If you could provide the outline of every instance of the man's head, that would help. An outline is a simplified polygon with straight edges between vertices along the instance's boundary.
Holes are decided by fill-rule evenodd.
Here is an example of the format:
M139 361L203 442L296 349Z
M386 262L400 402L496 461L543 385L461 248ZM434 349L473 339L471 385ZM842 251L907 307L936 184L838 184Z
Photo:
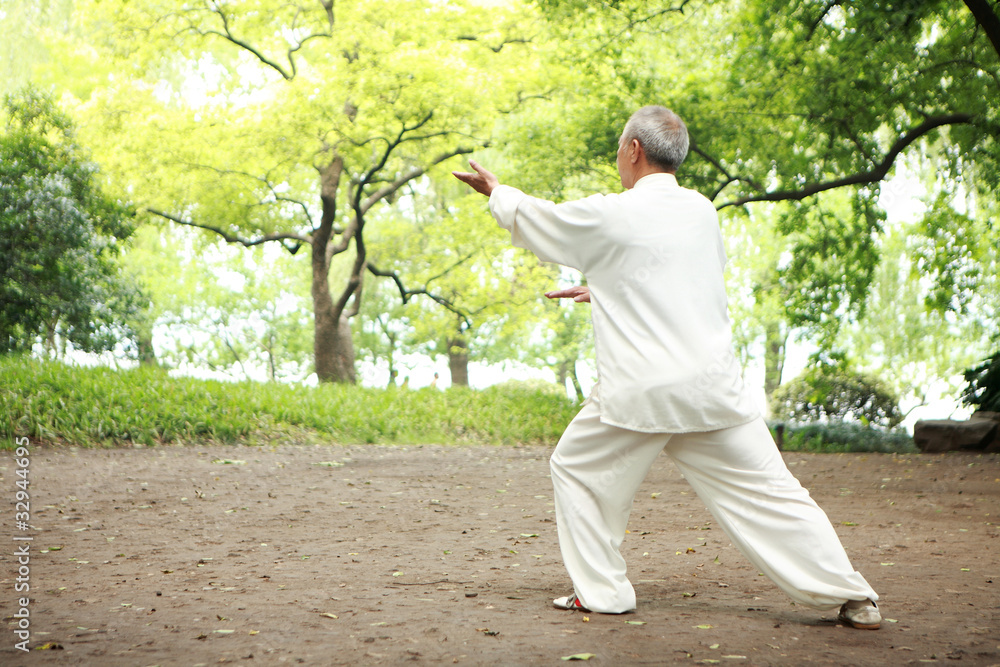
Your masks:
M620 138L617 163L623 186L630 189L637 180L646 174L660 172L675 173L686 157L689 146L689 139L685 124L677 114L663 106L646 106L635 112L627 122Z

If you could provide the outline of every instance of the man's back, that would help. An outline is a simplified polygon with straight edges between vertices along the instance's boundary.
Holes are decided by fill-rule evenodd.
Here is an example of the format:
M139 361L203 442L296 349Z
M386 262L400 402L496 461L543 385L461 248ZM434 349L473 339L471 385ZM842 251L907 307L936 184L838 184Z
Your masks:
M725 258L715 210L701 194L679 187L673 175L660 173L646 176L625 193L590 197L558 205L530 197L506 185L496 188L491 198L491 209L501 225L510 230L515 244L532 250L543 260L556 262L582 270L590 288L603 421L634 430L680 432L717 429L744 423L759 415L744 384L732 348L723 277Z

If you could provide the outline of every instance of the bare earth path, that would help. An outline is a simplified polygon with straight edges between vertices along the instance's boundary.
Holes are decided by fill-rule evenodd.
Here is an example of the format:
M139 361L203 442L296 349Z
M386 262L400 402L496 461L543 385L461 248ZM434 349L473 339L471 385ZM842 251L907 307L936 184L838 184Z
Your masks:
M31 531L15 530L16 465L12 453L0 454L1 525L0 610L5 620L0 647L1 665L393 665L397 664L556 665L564 655L594 653L589 665L709 664L736 665L1000 665L1000 456L967 454L905 456L784 454L788 464L830 516L855 564L883 595L884 625L878 633L840 627L831 613L794 606L734 550L669 460L662 457L637 496L624 549L639 598L638 612L620 617L551 609L550 599L571 592L557 549L546 448L326 446L260 448L191 446L120 450L32 449L30 459ZM25 653L16 649L18 549L30 544L30 647L53 646Z

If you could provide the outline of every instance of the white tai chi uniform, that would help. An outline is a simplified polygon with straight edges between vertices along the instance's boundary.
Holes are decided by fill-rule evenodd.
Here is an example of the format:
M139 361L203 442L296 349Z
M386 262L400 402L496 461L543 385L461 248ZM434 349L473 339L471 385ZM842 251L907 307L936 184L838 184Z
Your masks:
M732 542L764 573L796 601L820 609L834 608L849 600L877 599L876 593L850 563L829 520L786 467L742 379L733 351L723 275L726 260L716 210L703 195L680 187L672 174L654 173L639 179L631 190L559 204L531 197L512 187L497 185L490 197L491 212L501 226L510 231L514 245L531 250L541 259L581 270L589 285L599 381L595 391L560 439L551 460L560 549L579 601L593 612L618 613L635 609L635 597L620 550L634 495L659 452L665 448Z

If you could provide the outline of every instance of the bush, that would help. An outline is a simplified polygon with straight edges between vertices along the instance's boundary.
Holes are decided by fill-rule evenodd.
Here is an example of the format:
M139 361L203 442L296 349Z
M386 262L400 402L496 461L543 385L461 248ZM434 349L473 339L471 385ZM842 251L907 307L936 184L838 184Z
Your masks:
M984 360L982 364L976 367L968 369L964 372L964 377L969 383L963 393L962 398L963 403L974 406L977 410L1000 412L1000 351L996 351L993 356Z
M804 451L822 453L849 452L904 453L915 453L919 451L915 445L911 436L902 430L887 431L855 423L831 422L827 423L811 423L795 425L784 425L782 449L786 451ZM775 435L780 424L773 423L768 425Z
M898 406L898 399L891 390L876 378L855 371L845 362L834 363L819 361L804 371L800 376L778 388L771 399L772 413L778 420L797 422L830 421L834 422L856 420L862 424L891 428L895 427L902 419L902 414Z

